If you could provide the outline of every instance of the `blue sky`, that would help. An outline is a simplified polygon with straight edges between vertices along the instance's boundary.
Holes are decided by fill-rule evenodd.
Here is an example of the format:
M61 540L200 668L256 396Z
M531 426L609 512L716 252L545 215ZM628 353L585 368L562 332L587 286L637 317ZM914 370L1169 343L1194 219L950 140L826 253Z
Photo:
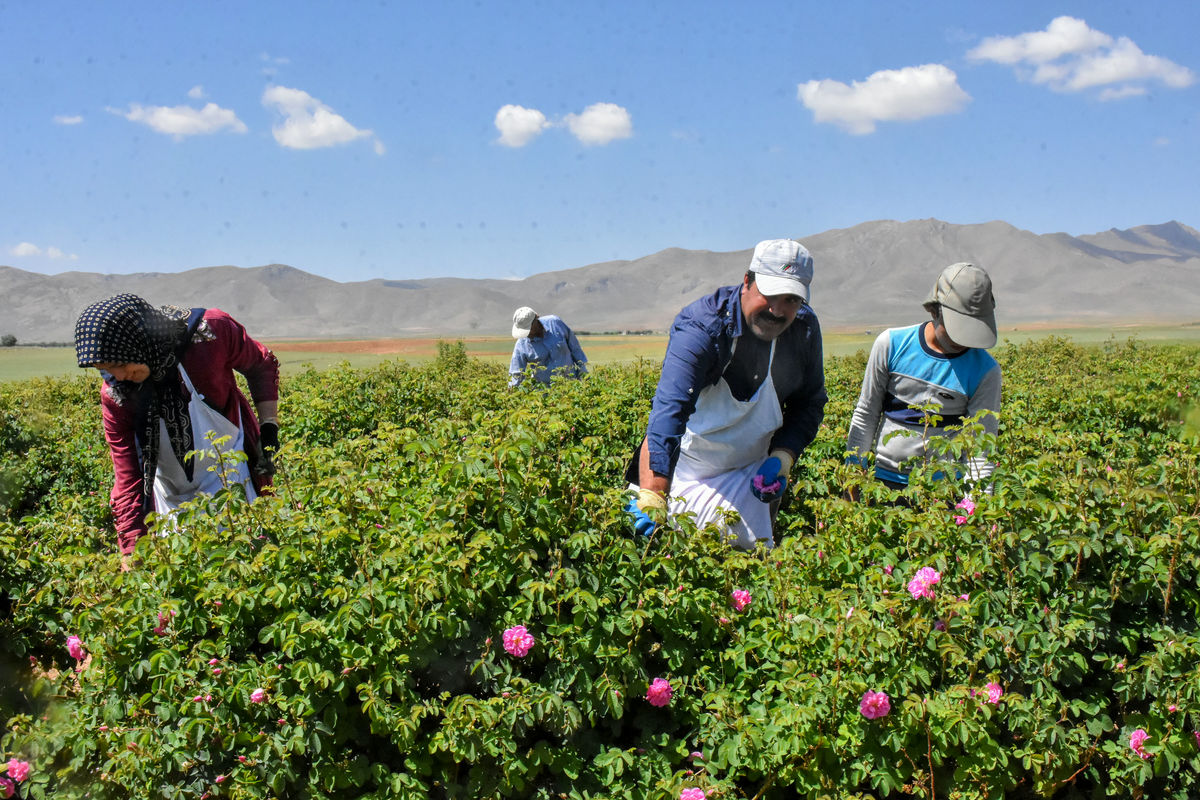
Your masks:
M876 219L1004 220L1037 233L1081 234L1173 220L1200 226L1200 3L1190 0L1134 2L686 2L241 2L0 2L0 263L31 271L120 273L283 263L334 279L521 276L680 247L724 251L747 248L762 238L801 237Z

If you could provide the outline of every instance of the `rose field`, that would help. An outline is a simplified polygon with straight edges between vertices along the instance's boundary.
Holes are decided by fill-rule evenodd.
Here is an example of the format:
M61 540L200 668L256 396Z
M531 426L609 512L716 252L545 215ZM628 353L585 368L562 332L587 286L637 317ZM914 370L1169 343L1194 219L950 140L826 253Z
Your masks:
M777 524L776 550L739 554L686 517L672 518L649 539L634 537L624 516L624 465L644 430L658 363L597 366L586 380L512 392L503 366L468 358L461 345L445 345L429 364L311 370L285 378L280 410L283 445L275 494L250 505L227 491L180 515L177 532L142 539L133 571L122 573L107 499L113 473L102 434L95 376L0 384L0 798L588 798L781 800L785 798L1184 798L1200 796L1200 349L1119 341L1086 347L1050 338L993 350L1004 369L1004 405L995 442L970 425L950 448L998 447L992 495L916 472L906 500L843 463L843 446L866 354L826 360L829 403L818 439L798 461Z

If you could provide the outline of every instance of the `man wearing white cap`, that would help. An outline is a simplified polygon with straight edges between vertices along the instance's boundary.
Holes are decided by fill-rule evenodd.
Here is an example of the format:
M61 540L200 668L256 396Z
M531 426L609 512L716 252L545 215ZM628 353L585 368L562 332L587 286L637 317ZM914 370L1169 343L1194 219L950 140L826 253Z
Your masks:
M638 533L649 535L665 514L693 513L698 524L718 523L735 548L773 547L772 521L796 458L815 438L826 405L820 328L809 302L813 258L802 244L790 239L773 239L758 243L741 284L723 287L685 307L675 319L650 414L646 436L626 475L637 495L625 506ZM726 526L726 512L735 510L741 519Z
M923 306L933 319L914 326L885 330L875 341L869 357L858 402L852 416L847 443L848 462L865 465L868 452L875 451L875 476L894 488L905 488L911 467L927 460L926 442L933 436L953 436L965 419L979 415L984 432L996 435L1001 396L1001 369L993 357L985 351L998 341L991 280L984 269L969 263L955 263L943 269ZM986 484L995 467L981 452L962 456L964 471L973 483ZM917 409L933 404L941 418L936 426L928 424L926 412Z
M539 316L531 307L521 307L513 313L512 337L516 340L510 364L510 386L517 386L522 382L527 368L534 367L533 378L543 384L549 384L553 376L579 377L587 372L587 359L573 332L559 317L552 315Z

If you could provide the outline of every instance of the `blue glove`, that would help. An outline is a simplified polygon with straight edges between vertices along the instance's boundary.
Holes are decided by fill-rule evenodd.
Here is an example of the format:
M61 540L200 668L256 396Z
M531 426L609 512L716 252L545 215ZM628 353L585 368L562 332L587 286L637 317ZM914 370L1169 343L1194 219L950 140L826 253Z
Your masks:
M751 481L752 491L759 500L765 502L772 502L781 497L787 486L787 478L783 471L783 466L780 458L772 456L765 460Z
M652 535L656 528L656 524L647 513L646 508L659 508L665 513L666 505L665 496L651 490L641 489L638 494L630 498L624 509L631 518L631 522L636 533L642 536L648 537Z

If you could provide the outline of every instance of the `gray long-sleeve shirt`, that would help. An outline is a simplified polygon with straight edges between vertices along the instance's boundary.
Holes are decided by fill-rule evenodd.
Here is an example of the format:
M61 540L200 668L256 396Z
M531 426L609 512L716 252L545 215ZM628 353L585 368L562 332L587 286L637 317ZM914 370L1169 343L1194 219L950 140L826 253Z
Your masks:
M909 469L926 459L926 436L954 436L945 428L960 425L962 420L986 411L980 421L986 433L996 434L1001 398L1001 369L992 356L983 349L969 349L953 356L935 352L926 344L923 331L928 322L908 327L885 330L875 341L869 357L858 402L853 413L846 447L851 461L863 463L866 455L874 449L877 478L907 484ZM962 459L971 481L986 482L995 467L985 453L974 453ZM939 425L927 427L923 413L912 408L929 404L938 405Z

